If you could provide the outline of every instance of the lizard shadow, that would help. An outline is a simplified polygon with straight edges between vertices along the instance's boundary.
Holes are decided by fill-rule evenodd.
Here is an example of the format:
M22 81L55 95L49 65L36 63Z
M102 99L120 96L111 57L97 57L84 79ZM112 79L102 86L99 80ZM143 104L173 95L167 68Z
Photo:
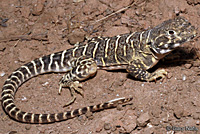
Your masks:
M195 49L191 49L189 50L184 48L180 48L178 49L177 49L173 51L168 55L159 61L157 65L155 67L163 68L170 67L180 66L185 64L188 63L192 63L192 61L193 61L197 58L197 54Z
M155 71L160 68L164 68L180 66L188 63L192 63L196 58L196 50L194 49L188 50L184 48L180 48L178 49L177 49L173 51L168 55L159 61L155 66L148 70L149 73L150 71L150 73ZM128 72L124 69L120 69L118 70L106 70L109 72L119 72L126 73ZM133 77L129 74L127 76L128 79L136 80L137 81L142 81L140 80L139 80Z

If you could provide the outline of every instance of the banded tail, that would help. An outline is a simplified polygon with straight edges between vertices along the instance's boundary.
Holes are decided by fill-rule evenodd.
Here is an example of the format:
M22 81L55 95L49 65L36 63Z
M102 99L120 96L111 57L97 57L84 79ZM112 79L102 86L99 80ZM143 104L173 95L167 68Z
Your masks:
M70 70L72 66L72 61L70 64L70 55L71 51L70 50L66 50L61 52L56 53L36 59L22 66L12 73L8 78L4 84L2 91L1 98L2 96L2 104L3 108L8 115L12 118L18 121L26 123L51 123L65 120L84 114L89 111L92 112L115 107L119 104L128 102L132 100L132 98L120 98L96 105L73 110L74 111L69 111L60 113L46 114L39 114L29 113L22 111L18 108L16 106L14 102L14 97L17 90L20 85L29 79L35 76L43 73L52 72L66 72Z

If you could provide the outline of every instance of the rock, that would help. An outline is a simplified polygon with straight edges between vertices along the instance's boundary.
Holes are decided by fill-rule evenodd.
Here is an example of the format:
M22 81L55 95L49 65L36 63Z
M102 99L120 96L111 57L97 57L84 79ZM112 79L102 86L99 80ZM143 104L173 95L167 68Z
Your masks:
M6 45L7 44L3 43L1 44L0 45L0 51L4 51L6 49Z
M187 79L186 75L183 75L182 78L183 82L184 81Z
M188 69L190 69L192 66L192 64L185 64L184 67Z
M74 3L76 3L84 1L85 0L73 0Z
M196 123L196 125L200 125L200 120L197 120Z
M183 115L184 111L183 107L179 105L175 105L174 108L174 114L177 119L180 119Z
M191 118L187 119L188 120L184 123L185 125L186 126L191 126L189 127L195 126L196 122L194 119Z
M125 126L124 124L124 127L127 133L129 133L136 128L137 124L137 119L136 121L137 118L138 117L132 114L133 115L129 116L126 115L124 122Z
M78 122L79 120L82 124L85 123L85 122L87 119L85 115L82 115L78 117Z
M137 120L137 122L138 126L142 127L146 126L150 119L149 113L147 112L142 114L141 114Z
M115 11L123 8L131 4L132 0L128 0L116 1L116 0L109 3L110 7L114 9Z
M109 29L108 30L105 34L105 36L111 37L114 36L121 34L130 33L129 29L127 27L121 26L115 26Z
M34 5L33 8L32 14L36 16L38 16L42 14L44 7L45 0L36 0L38 1L34 4L32 5Z
M117 127L121 127L125 125L124 124L121 120L117 120L113 122L113 125Z
M26 130L30 130L31 129L31 125L26 125L25 128Z
M99 6L99 1L97 0L87 0L85 5L84 6L82 10L84 14L89 15L97 11L97 10Z
M100 133L102 130L102 126L97 126L96 131L98 133Z
M110 130L112 127L110 123L105 123L104 126L105 131L106 130Z
M73 31L71 31L73 32L68 35L68 39L71 44L76 44L78 42L83 42L85 37L85 33L78 29L77 29Z
M196 0L186 0L189 5L195 5L199 3L200 3L200 1Z
M2 78L5 74L5 72L4 71L0 71L0 75Z
M167 74L167 78L170 79L173 77L173 73L170 72Z
M131 25L131 21L130 23L131 18L127 15L123 14L121 18L121 23L124 24Z
M20 10L23 17L28 18L30 14L30 10L28 6L25 6L20 9L22 10Z
M94 117L93 118L93 113L88 111L88 113L87 111L85 115L88 119L92 120Z
M197 119L195 120L200 119L200 114L196 112L194 112L193 114L192 112L193 119Z
M19 60L23 62L28 61L30 61L32 57L32 55L34 55L32 51L30 49L26 48L22 48L19 52Z
M101 15L104 11L105 12L106 9L108 9L108 6L104 4L100 4L98 7L98 9L100 12Z
M58 16L63 17L65 14L65 9L63 7L59 7L56 9L57 15L60 15Z

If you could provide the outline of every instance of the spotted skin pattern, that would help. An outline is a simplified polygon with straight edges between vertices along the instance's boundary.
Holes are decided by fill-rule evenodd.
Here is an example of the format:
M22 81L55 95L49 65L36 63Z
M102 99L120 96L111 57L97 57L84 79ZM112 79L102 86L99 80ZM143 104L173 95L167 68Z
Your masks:
M119 104L125 103L131 101L132 97L114 99L105 103L99 104L61 113L45 114L37 114L24 112L17 107L14 102L14 97L17 90L24 82L31 78L40 74L51 72L63 72L67 73L61 78L60 83L59 93L61 93L62 88L66 87L70 89L72 96L72 100L65 105L73 103L76 97L75 92L83 93L81 87L83 86L78 82L85 80L90 77L95 75L98 69L114 70L115 69L126 69L128 73L137 79L145 81L153 81L160 77L164 78L167 73L164 69L149 73L148 69L152 68L157 62L176 48L196 36L195 28L184 18L178 17L166 21L150 30L139 32L129 33L112 37L96 37L92 38L85 43L76 44L74 48L51 54L34 60L20 67L11 74L5 82L3 87L1 96L2 98L2 106L5 112L12 118L18 121L26 123L49 123L66 120L85 113L88 112L93 112L109 108L115 107Z

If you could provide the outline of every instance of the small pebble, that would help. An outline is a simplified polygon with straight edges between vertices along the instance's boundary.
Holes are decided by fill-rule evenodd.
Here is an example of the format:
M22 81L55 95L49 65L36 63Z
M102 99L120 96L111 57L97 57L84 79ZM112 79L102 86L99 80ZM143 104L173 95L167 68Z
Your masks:
M118 105L117 108L117 110L121 111L123 109L122 105Z
M87 112L85 115L87 118L92 120L94 117L93 118L93 113L91 112Z
M1 72L0 75L2 78L5 74L5 72Z
M180 11L179 7L175 7L175 14L179 14L180 12Z
M85 0L73 0L74 3L77 3L80 2Z
M174 114L177 119L180 119L183 115L184 111L183 107L179 105L175 105L174 108Z
M112 128L110 123L105 123L104 126L105 131L106 130L110 130Z
M100 126L99 125L96 129L96 132L99 133L102 131L102 127Z
M78 117L78 120L82 123L84 123L86 120L86 116L84 115L82 115Z
M49 82L45 82L45 83L41 85L44 86L45 86L49 84Z
M19 132L15 131L12 131L8 132L8 134L17 134Z
M23 98L20 100L24 101L27 101L27 99L24 95Z
M196 123L196 125L200 125L200 120L197 120Z
M186 80L186 76L184 75L183 74L182 80L185 81Z
M173 73L168 73L167 76L168 79L171 79L173 77Z
M184 66L186 69L190 69L192 66L192 64L185 64Z
M26 131L27 130L30 130L31 129L31 125L29 125L25 126Z
M148 113L148 112L141 114L139 118L137 118L137 122L138 126L139 126L143 127L147 125L150 119L150 117Z

